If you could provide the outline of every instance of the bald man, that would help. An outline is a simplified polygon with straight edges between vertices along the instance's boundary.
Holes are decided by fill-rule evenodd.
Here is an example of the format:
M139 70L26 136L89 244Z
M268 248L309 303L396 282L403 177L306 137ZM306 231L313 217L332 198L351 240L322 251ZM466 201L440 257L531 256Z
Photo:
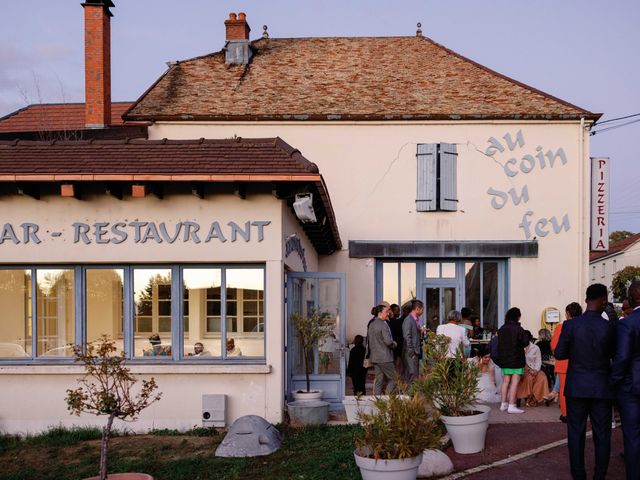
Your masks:
M640 479L640 281L633 281L628 290L628 298L629 304L633 311L618 321L616 336L617 340L616 352L612 363L612 381L618 393L618 400L623 430L626 478L635 480Z

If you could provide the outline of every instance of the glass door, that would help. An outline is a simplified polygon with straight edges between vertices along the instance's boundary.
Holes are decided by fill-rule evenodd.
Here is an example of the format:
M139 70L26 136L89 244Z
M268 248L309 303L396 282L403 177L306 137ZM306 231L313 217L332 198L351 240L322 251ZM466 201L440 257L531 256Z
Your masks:
M446 323L446 315L452 310L456 309L456 286L427 286L425 294L425 307L427 327L432 331L435 331L438 325Z
M287 273L287 320L288 340L287 344L288 398L292 399L292 392L298 390L306 390L305 365L310 370L310 389L318 389L323 391L322 399L338 406L343 400L345 369L345 339L346 335L345 314L345 296L344 273ZM327 336L315 345L312 352L308 352L306 360L291 320L292 313L307 316L314 311L329 316L333 327Z

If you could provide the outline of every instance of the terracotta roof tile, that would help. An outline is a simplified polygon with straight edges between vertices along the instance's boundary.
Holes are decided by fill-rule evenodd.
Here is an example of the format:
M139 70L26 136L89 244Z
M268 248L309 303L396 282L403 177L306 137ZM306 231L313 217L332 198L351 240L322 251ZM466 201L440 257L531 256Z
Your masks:
M84 108L84 103L66 103L64 104L33 104L0 118L0 133L17 132L80 130L85 129ZM125 123L120 116L133 104L130 102L117 102L112 104L112 125L121 125Z
M425 37L365 37L361 38L324 38L262 39L252 42L253 56L249 65L226 65L223 51L179 62L170 68L134 105L124 116L129 120L243 120L299 120L322 119L326 120L369 119L495 119L499 118L554 119L599 118L597 115L508 78L459 55Z
M314 205L320 221L313 223L303 223L302 227L319 254L330 254L342 246L334 213L326 186L315 164L306 159L300 152L279 138L253 139L236 139L221 140L150 140L142 139L120 140L52 141L47 142L18 140L0 142L0 182L17 182L104 181L191 181L195 182L238 181L242 182L269 181L275 185L295 183L291 192L282 198L287 198L290 206L293 201L291 194L298 188L314 193Z
M318 174L318 169L295 149L278 138L264 139L203 140L148 140L144 139L87 141L0 141L0 175L27 175L35 173L96 174L204 174L215 175L226 174L243 175L258 174L309 175Z
M610 243L608 251L596 252L590 252L590 256L589 261L591 262L620 253L636 243L636 242L640 241L640 233L637 233L617 242Z

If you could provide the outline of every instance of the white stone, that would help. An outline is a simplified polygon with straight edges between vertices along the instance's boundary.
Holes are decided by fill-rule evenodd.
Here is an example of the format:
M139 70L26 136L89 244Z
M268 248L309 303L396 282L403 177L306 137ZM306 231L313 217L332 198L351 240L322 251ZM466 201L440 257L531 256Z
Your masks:
M418 470L417 478L428 478L438 476L442 476L450 474L454 469L453 463L446 454L439 450L425 450L423 453L423 458Z

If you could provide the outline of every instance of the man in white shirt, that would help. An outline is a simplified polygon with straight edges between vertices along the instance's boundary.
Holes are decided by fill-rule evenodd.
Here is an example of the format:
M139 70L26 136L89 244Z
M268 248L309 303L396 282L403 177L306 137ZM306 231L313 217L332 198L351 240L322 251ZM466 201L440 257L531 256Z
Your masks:
M462 319L460 311L452 310L447 314L447 324L439 325L436 330L436 334L440 335L444 335L450 338L449 349L447 356L453 359L456 355L456 352L460 349L460 345L469 346L470 342L465 329L458 324Z

